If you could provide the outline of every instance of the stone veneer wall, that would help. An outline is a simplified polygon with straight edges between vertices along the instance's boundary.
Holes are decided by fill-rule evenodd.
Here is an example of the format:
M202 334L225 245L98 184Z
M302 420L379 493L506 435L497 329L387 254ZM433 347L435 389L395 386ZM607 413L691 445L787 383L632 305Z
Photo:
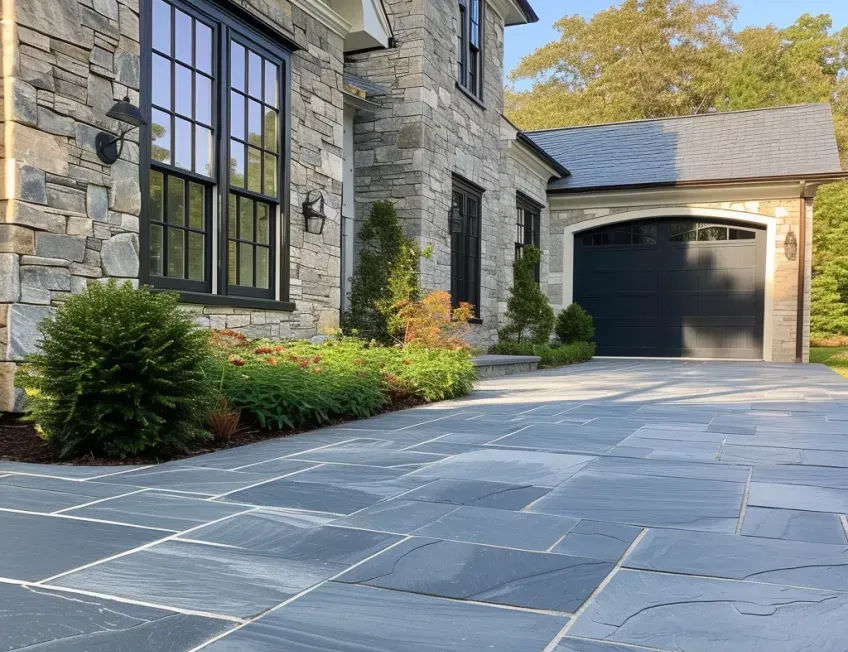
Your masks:
M104 167L95 154L94 138L101 129L115 131L118 125L104 115L116 100L126 97L139 104L139 0L17 0L3 3L2 44L2 188L0 194L0 412L19 408L13 387L14 365L37 346L37 324L71 293L81 291L89 281L117 278L138 282L140 213L144 194L139 187L138 131L132 133L117 163ZM342 72L343 68L343 39L287 1L239 0L242 7L271 25L304 48L293 56L292 76L291 235L291 298L298 304L295 313L185 305L204 326L236 328L257 336L308 336L337 323L340 287L340 220L343 132ZM322 236L305 234L299 206L308 190L323 190L329 217Z
M744 212L776 218L776 228L772 350L773 362L794 362L796 349L798 269L800 254L794 262L787 260L784 254L784 239L791 228L800 242L800 201L798 197L793 198L747 201L677 204L682 207L719 209ZM642 205L625 207L558 210L551 212L551 260L550 273L557 279L548 286L549 298L553 304L562 304L563 236L565 226L593 218L636 210L644 210L670 206L666 204L662 206ZM807 218L805 286L805 310L803 340L804 362L809 362L809 343L810 337L809 320L812 249L812 210L810 202Z
M503 312L511 275L515 222L515 185L545 204L542 181L525 179L526 173L506 161L505 142L501 141L500 130L503 108L503 62L504 20L489 6L485 9L483 109L456 86L456 59L459 10L454 0L383 0L393 27L396 44L395 49L352 56L347 63L350 71L390 89L386 96L373 98L381 107L372 111L358 110L354 124L354 160L356 183L356 220L361 223L375 200L390 199L394 201L408 233L417 238L422 246L433 245L433 258L421 262L422 287L450 290L450 238L448 224L453 172L485 189L482 206L481 281L480 324L472 327L472 340L481 346L496 342L499 314Z

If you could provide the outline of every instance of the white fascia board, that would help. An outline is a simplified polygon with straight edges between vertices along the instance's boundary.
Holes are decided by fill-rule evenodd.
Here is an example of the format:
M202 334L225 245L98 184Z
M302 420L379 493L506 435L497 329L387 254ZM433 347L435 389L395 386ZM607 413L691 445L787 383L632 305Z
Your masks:
M634 190L613 190L572 194L548 193L548 200L552 210L567 210L640 206L695 204L740 201L750 201L795 198L801 196L801 185L797 182L779 182L777 183L731 184L721 186L665 188Z
M560 174L552 167L538 157L532 149L523 143L517 140L508 141L507 152L514 160L535 174L546 184L552 178L559 178ZM549 194L549 198L554 196Z
M322 0L291 0L292 4L306 13L335 33L344 38L348 35L352 27L351 22L329 5ZM344 0L345 3L351 0Z

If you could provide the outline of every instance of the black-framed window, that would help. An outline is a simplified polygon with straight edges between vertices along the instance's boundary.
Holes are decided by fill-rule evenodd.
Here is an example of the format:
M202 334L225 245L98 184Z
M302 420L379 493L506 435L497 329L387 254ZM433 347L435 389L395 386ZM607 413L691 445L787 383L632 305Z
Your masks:
M483 33L485 0L459 0L458 68L457 83L478 99L482 100L483 94Z
M633 245L644 245L657 244L657 224L624 224L622 225L614 225L596 230L582 237L584 246L610 246Z
M141 279L157 287L213 295L288 301L288 127L290 74L289 51L241 18L206 0L144 0L142 6L142 106L150 117L150 126L142 142L142 184L149 196L143 214Z
M541 205L518 193L516 201L515 253L516 260L520 257L524 246L531 245L541 249L540 239ZM540 263L535 266L535 280L540 283Z
M473 306L474 315L479 318L480 290L481 239L482 209L482 189L454 176L452 192L452 213L458 212L459 217L458 228L451 228L451 291L452 305L457 306L464 301Z
M676 242L709 241L740 240L755 239L756 231L719 224L689 222L671 223L669 241Z

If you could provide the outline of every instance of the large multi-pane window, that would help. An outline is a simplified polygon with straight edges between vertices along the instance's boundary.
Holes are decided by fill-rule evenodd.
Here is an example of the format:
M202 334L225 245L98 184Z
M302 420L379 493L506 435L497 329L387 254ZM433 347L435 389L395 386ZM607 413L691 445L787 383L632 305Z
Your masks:
M516 202L515 257L519 258L524 247L530 245L540 248L540 221L541 205L518 193ZM540 282L540 265L536 264L535 271L536 282Z
M464 301L473 306L475 316L479 317L480 289L481 234L481 221L482 189L454 176L452 196L451 259L451 296L454 307Z
M186 291L287 301L287 272L281 265L287 257L280 254L286 241L286 102L288 52L251 30L247 24L214 5L200 0L146 0L148 22L145 30L146 62L143 90L149 100L150 118L149 141L144 143L149 163L146 223L142 238L148 280L155 286Z
M478 99L482 100L482 93L483 80L482 76L483 54L483 13L485 4L484 0L459 0L459 13L458 55L458 84Z

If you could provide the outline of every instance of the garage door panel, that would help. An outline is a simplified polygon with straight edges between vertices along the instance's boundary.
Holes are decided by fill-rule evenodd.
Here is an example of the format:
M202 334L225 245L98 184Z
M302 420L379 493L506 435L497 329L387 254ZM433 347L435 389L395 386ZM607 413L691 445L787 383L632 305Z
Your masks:
M575 243L574 276L575 299L595 317L598 355L675 356L758 359L762 357L765 251L765 232L748 230L753 235L744 240L671 240L673 223L677 229L687 220L653 220L639 223L650 224L657 236L655 244L634 246L597 246L599 239L578 237ZM716 233L727 233L718 227Z
M658 258L657 251L652 248L635 247L631 248L609 247L595 247L590 256L586 256L581 266L586 272L591 273L610 271L645 270L656 269L658 265Z
M587 296L594 296L607 297L611 295L622 294L643 293L656 294L658 290L659 276L658 271L635 271L624 274L619 271L607 271L603 272L587 273L585 280Z
M657 319L659 314L658 307L658 297L655 293L650 295L640 296L627 296L609 297L585 297L581 299L580 305L592 315L596 321L608 319L619 320L624 315L629 319L642 319L646 318Z

